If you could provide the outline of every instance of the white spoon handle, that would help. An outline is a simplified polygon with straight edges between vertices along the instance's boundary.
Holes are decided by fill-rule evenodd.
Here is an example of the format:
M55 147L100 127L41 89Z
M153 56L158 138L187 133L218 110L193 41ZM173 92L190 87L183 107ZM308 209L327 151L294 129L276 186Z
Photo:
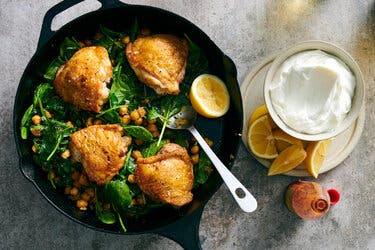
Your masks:
M226 167L220 160L208 145L193 125L192 127L188 128L188 129L196 139L199 144L204 151L210 159L213 164L214 165L232 194L234 198L243 211L248 212L253 212L257 207L257 202L251 194L238 180Z

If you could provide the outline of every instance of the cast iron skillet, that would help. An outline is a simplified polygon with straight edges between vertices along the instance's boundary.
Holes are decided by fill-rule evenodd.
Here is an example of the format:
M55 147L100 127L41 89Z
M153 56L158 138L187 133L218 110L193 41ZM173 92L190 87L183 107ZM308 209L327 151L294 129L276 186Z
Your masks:
M14 130L17 148L20 160L19 165L24 176L31 181L42 195L59 211L69 218L85 226L101 231L113 233L122 233L116 225L106 225L100 222L92 212L81 212L61 194L52 188L41 168L33 163L31 153L31 142L22 140L20 136L20 124L23 114L32 101L33 92L38 84L43 82L42 76L51 60L57 56L59 45L66 36L74 36L80 38L89 37L97 31L100 23L114 30L122 30L131 26L136 18L140 25L161 33L185 34L206 52L209 62L210 71L225 81L230 94L231 100L229 112L222 118L214 120L199 118L196 125L199 131L214 141L214 149L224 164L230 168L239 145L243 116L242 103L235 66L231 59L224 54L203 31L187 20L175 14L158 8L125 4L117 0L100 0L102 7L96 11L88 13L68 23L56 32L51 31L51 20L58 14L83 0L71 0L61 2L50 9L45 15L36 52L24 72L18 87L14 108ZM214 171L207 182L194 191L194 202L178 210L170 208L164 208L157 210L138 220L126 220L127 234L156 233L167 237L177 242L187 249L199 249L199 222L204 206L222 184L220 176Z

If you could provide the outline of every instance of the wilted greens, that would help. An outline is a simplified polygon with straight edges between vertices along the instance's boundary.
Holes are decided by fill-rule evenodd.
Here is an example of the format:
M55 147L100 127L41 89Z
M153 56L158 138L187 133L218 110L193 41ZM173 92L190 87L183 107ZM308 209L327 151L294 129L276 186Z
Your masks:
M66 103L56 94L53 84L58 68L71 58L73 54L85 45L73 37L67 37L61 43L58 55L50 63L40 82L36 82L36 87L33 100L21 119L20 132L22 139L29 139L34 152L33 156L35 163L44 169L53 187L64 192L72 197L74 193L69 188L78 183L82 186L80 192L89 194L90 189L94 190L92 209L94 209L99 220L106 224L118 223L125 232L125 219L129 216L140 216L146 213L151 209L164 205L149 199L145 196L136 184L129 182L129 175L133 175L136 168L136 162L131 153L136 150L140 151L144 157L155 155L168 140L187 148L189 137L182 131L166 131L167 120L181 110L183 106L190 105L188 94L191 82L200 74L208 71L208 63L203 51L186 36L189 43L189 54L184 82L180 85L180 95L157 96L154 91L143 84L140 84L129 64L124 53L126 44L121 40L128 35L131 42L140 34L139 25L136 20L130 30L122 32L113 31L103 26L99 27L100 35L93 38L89 44L106 47L113 65L113 76L109 96L109 101L98 115L77 109L74 105ZM94 183L82 184L80 179L74 177L76 173L82 171L81 163L74 163L67 157L61 156L67 151L71 133L87 126L90 118L98 119L104 124L122 124L128 136L133 137L133 142L127 153L124 166L119 173L103 187L96 186ZM130 125L123 122L119 113L120 108L126 108L132 111L144 106L147 111L147 119L151 120L155 119L158 127L161 131L159 136L155 137L152 133L143 126ZM205 183L210 172L211 163L206 155L201 151L199 164L195 165L195 186ZM35 116L39 116L42 120L36 124L31 120ZM134 139L141 140L141 144L134 143ZM135 206L132 201L137 200L139 204Z

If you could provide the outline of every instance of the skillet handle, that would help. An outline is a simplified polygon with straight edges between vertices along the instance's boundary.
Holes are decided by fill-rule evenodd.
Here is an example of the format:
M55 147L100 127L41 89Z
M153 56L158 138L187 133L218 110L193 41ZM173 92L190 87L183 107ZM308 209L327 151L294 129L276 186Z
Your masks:
M51 30L51 26L53 18L60 13L77 4L84 1L85 0L64 0L51 8L47 11L44 17L42 25L38 43L37 47L38 51L56 32ZM112 8L123 6L125 6L128 4L123 3L119 0L96 0L99 1L102 5L99 10L107 9Z
M163 236L168 238L176 242L181 245L184 249L189 250L202 250L199 239L199 225L202 214L204 208L204 204L203 204L194 211L194 212L184 217L172 224L166 226L166 227L159 229L156 233Z

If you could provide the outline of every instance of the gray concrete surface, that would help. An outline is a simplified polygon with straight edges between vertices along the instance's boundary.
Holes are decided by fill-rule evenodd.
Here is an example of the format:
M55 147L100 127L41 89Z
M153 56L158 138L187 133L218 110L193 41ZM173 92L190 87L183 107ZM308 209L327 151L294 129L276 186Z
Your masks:
M282 176L266 177L266 169L257 164L242 145L232 172L252 191L259 201L259 207L254 213L248 214L241 212L223 185L205 207L200 227L200 239L204 249L375 249L375 208L374 204L375 180L375 132L375 3L371 0L345 0L341 1L325 0L256 1L238 0L193 1L130 0L127 2L156 6L169 10L187 18L204 30L237 64L239 82L243 81L248 71L260 60L275 51L307 39L322 39L335 43L348 51L359 64L366 80L366 119L364 132L358 145L346 160L335 169L319 177L318 182L327 187L335 187L342 192L342 201L323 218L316 221L302 221L288 211L281 200L286 186L297 178ZM83 227L67 219L49 205L19 171L12 127L12 109L17 86L23 71L35 51L43 16L58 0L0 0L0 6L0 108L0 167L0 229L0 248L35 249L117 249L125 248L150 249L181 249L176 243L157 235L119 236L97 232ZM90 8L85 4L71 10L56 20L56 27ZM87 2L94 4L95 0Z

